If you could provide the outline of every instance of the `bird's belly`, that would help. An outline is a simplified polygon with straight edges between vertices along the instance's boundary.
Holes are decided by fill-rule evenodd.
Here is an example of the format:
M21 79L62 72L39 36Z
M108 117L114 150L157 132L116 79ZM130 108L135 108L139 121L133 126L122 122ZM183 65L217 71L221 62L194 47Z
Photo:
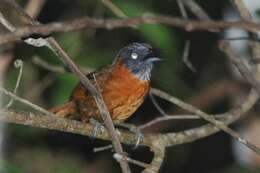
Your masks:
M127 97L124 97L120 96L115 99L114 100L111 104L111 102L107 105L111 115L111 118L114 120L121 121L119 120L124 120L131 116L142 103L144 99L143 100L143 96L144 94L139 93L138 95L136 94L132 94Z
M138 80L139 83L134 83L136 84L125 82L120 82L120 84L116 84L116 87L108 88L104 90L103 95L104 100L106 104L111 115L112 120L117 121L123 121L131 116L143 102L145 97L145 96L149 90L149 84L145 82L140 83ZM131 82L135 82L137 81L133 81Z

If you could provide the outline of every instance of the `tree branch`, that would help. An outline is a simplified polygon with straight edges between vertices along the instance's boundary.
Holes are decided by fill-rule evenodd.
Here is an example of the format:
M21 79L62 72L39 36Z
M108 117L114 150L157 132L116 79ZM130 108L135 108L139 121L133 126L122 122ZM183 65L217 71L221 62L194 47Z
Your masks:
M70 21L60 22L53 22L48 24L32 26L23 27L18 29L13 33L9 34L0 35L0 44L2 44L14 41L18 41L22 38L26 38L33 34L39 34L43 36L46 36L54 32L64 32L71 31L88 28L99 28L110 29L130 27L137 25L148 24L162 24L182 28L188 31L199 31L201 30L210 32L214 32L229 28L238 28L242 29L256 33L260 30L260 24L249 21L204 21L190 20L186 20L179 18L167 16L159 15L153 15L144 15L139 17L122 19L99 19L87 17L78 18Z

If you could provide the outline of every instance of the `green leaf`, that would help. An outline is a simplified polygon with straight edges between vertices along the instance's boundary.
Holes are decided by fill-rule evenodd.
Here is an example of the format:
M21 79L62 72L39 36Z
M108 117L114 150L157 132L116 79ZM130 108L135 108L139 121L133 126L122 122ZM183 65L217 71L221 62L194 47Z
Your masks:
M78 81L74 75L72 74L62 74L61 76L60 74L55 82L54 86L55 86L53 90L52 97L53 97L52 102L53 100L53 105L58 105L63 103L68 100L69 96L73 89L76 85Z

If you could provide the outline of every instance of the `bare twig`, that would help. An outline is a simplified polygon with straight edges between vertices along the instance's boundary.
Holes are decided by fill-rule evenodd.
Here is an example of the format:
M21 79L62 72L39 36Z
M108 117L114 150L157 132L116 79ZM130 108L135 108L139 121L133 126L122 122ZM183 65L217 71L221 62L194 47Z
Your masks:
M161 166L164 160L165 156L166 143L165 142L167 141L163 140L156 140L152 142L151 150L153 151L154 155L152 161L148 166L148 167L144 168L146 169L141 172L143 173L158 173Z
M248 21L252 21L252 17L249 11L242 0L231 0L231 2L235 8L236 8L240 15L242 19ZM249 31L249 36L252 40L248 43L250 43L251 52L252 56L252 59L257 60L255 59L260 59L260 44L256 41L254 41L258 39L258 33L253 32ZM258 70L257 73L259 72Z
M29 100L35 100L39 99L42 94L45 90L45 89L51 85L55 79L55 78L53 74L48 74L38 81L35 81L34 87L26 92L24 95L24 99L25 98Z
M149 92L149 96L151 100L155 107L161 115L166 116L168 116L165 112L160 106L156 100L156 99L151 92Z
M230 0L233 4L236 9L238 10L241 17L242 18L245 20L251 20L252 18L252 17L249 11L243 2L244 1L238 0Z
M182 59L184 63L189 68L194 72L196 72L196 70L193 66L191 62L190 62L188 58L189 54L191 41L189 40L187 40L186 39L184 48L183 53L183 57ZM186 20L188 20L188 16L184 6L183 3L183 1L181 0L177 0L177 3L178 5L183 18Z
M177 0L177 3L181 13L182 17L186 20L188 19L188 17L187 13L183 4L183 1L181 0Z
M201 117L196 115L167 115L163 117L159 117L152 120L144 124L138 126L137 128L140 130L142 130L146 128L156 124L164 121L175 120L182 120L201 119Z
M5 19L2 13L0 11L0 23L5 27L12 32L13 32L17 29L13 26L15 25L12 25L9 21Z
M16 100L31 107L36 110L44 114L51 116L56 116L47 110L37 105L30 102L29 101L19 97L12 93L1 87L0 88L0 92L2 92L6 95L10 97L14 100Z
M197 72L197 71L192 64L189 59L189 54L191 41L190 40L186 40L188 41L185 41L185 44L183 52L183 56L182 61L183 59L184 64L186 64L186 65L191 71L196 72Z
M94 148L93 151L96 152L100 152L106 150L113 149L113 145L106 145L106 146ZM117 154L117 153L116 152L116 154Z
M36 56L35 55L32 59L32 62L37 65L43 68L52 72L59 73L63 74L64 73L66 72L65 68L61 67L62 66L53 65Z
M135 160L131 158L127 157L125 157L117 153L116 152L113 156L116 160L120 160L124 159L128 162L144 168L146 168L150 165L149 164Z
M213 105L220 100L224 98L230 98L228 97L235 95L233 94L241 93L243 90L241 86L244 84L242 83L228 79L222 79L220 80L214 82L214 83L204 87L201 91L197 92L195 96L193 96L189 99L186 100L186 102L195 106L198 108L202 109L202 108L206 109ZM164 121L162 123L158 122L161 124L156 124L156 128L151 127L153 126L148 126L147 128L143 129L143 132L155 132L153 131L159 132L165 129L168 129L168 127L172 127L170 122ZM182 114L187 114L188 112L184 110L177 109L168 116L172 116ZM213 116L219 120L223 115L221 114L219 115L211 115Z
M43 36L49 35L50 33L57 32L64 32L82 29L85 28L101 28L110 29L127 27L131 27L136 25L147 24L163 24L177 27L185 29L187 31L191 31L202 30L211 32L215 32L220 31L224 29L231 28L238 28L257 33L260 29L260 24L249 21L203 21L189 20L185 20L178 18L166 16L156 15L144 15L139 17L122 19L98 19L86 17L81 18L70 21L64 22L55 22L47 24L34 26L30 26L19 28L15 32L10 34L0 35L0 44L2 44L13 41L18 41L22 38L26 38L33 34L39 34Z
M179 133L171 133L162 134L162 139L166 140L167 142L167 146L170 146L183 143L187 143L195 141L197 137L205 137L209 135L207 134L213 134L220 130L213 124L208 124L197 128L186 130ZM227 112L223 114L222 113L223 118L221 121L225 124L227 125L239 119L243 115L244 115L254 106L257 101L259 97L256 92L256 91L252 89L249 93L247 97L245 98L241 104ZM221 114L217 115L220 116ZM196 134L197 136L194 135Z
M246 80L252 85L259 95L260 95L260 84L253 73L252 73L241 59L242 58L238 58L236 54L233 51L231 47L227 41L221 41L219 45L220 45L220 49L226 53L231 61L237 68Z
M259 155L260 155L260 149L246 140L241 137L239 133L236 132L227 126L222 122L209 115L193 106L186 103L168 94L156 89L152 89L152 93L175 104L184 109L189 111L190 112L200 116L204 119L213 124L218 128L222 130L234 138L238 140L238 141L246 146L255 152Z
M32 58L32 62L37 65L43 68L48 71L60 74L65 74L63 73L69 72L69 70L62 66L56 65L51 64L37 56L35 56ZM95 69L82 67L81 68L85 75L86 74L91 72Z
M18 89L21 81L23 70L23 61L18 59L18 61L17 59L14 63L15 68L19 68L19 73L17 78L15 87L13 91L13 94L16 95ZM8 108L13 104L14 100L12 97L11 99L6 106L6 108Z
M121 18L127 18L127 17L124 12L120 9L113 3L109 0L101 0L102 3L107 7L117 16Z
M210 18L207 14L195 1L191 0L182 0L184 4L184 5L188 7L192 13L196 14L197 17L202 20L210 20Z
M34 19L36 19L38 16L46 1L47 0L29 0L27 4L26 5L25 10L28 15Z
M101 0L104 5L108 8L118 17L124 19L128 18L128 16L119 8L110 0ZM138 29L138 27L133 25L131 26L130 27L134 29Z

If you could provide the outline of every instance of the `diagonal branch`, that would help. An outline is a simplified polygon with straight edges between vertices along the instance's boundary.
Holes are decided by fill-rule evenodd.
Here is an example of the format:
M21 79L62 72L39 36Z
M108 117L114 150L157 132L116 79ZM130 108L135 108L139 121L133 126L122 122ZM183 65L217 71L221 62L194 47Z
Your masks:
M211 135L219 131L219 129L214 125L216 124L208 124L203 126L192 129L187 130L177 133L171 133L162 134L162 139L166 141L168 147L169 146L176 145L195 141L197 137L207 137L209 133ZM244 99L243 103L240 105L223 114L222 113L223 119L220 121L226 125L228 125L234 122L240 118L244 115L254 106L257 101L259 97L255 91L256 90L251 90L247 97L247 98ZM214 115L215 116L220 116L221 114L217 115ZM210 115L208 116L214 116Z
M156 89L152 89L152 91L151 92L156 95L171 102L171 103L175 104L184 109L189 111L190 112L200 116L201 117L207 121L215 125L217 128L222 130L234 138L238 140L238 141L246 146L255 152L259 155L260 155L260 149L246 140L241 137L239 133L236 132L230 128L224 123L221 121L217 120L212 116L211 116L195 107L184 102L168 94Z
M249 43L251 49L251 53L252 57L251 59L258 60L260 59L260 46L259 42L255 41L256 40L258 39L258 33L256 33L249 31L249 35L251 39ZM252 21L252 17L249 10L248 10L246 6L242 0L230 0L233 5L237 10L243 20L248 21ZM255 71L256 72L258 72L256 68Z
M13 100L18 101L29 106L38 111L46 115L53 116L55 115L53 114L47 110L41 107L30 102L29 101L19 97L13 93L8 91L5 89L1 87L0 88L0 92L1 92L8 96Z
M242 60L240 57L238 57L232 49L228 41L220 41L219 46L222 51L226 53L226 54L230 60L236 67L242 75L247 81L248 82L253 86L256 91L257 91L258 95L260 95L260 84L258 80L256 79L255 75L246 65Z
M192 13L196 14L197 17L201 20L210 20L210 18L206 12L194 1L192 0L182 0L184 4L185 5L189 8Z

